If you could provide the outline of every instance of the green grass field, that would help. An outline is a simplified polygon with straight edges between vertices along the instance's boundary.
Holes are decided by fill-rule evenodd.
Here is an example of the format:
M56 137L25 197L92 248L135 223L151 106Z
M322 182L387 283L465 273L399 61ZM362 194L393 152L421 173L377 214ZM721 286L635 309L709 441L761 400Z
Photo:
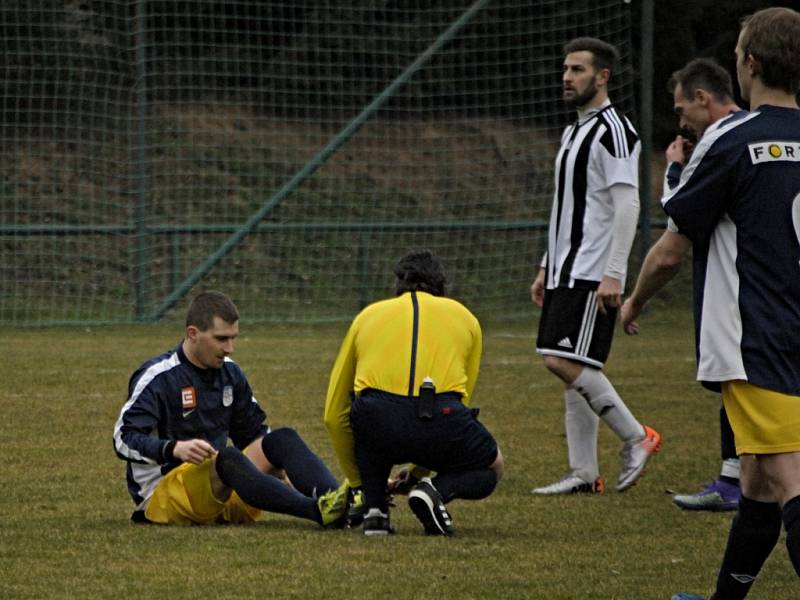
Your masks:
M123 462L115 457L111 440L113 426L126 394L128 376L143 360L176 344L182 334L180 325L101 328L5 329L0 336L7 355L2 366L0 441L0 598L332 598L399 598L668 599L676 590L711 593L732 514L686 514L672 505L666 489L692 492L719 472L718 398L694 383L694 356L689 315L657 312L642 321L643 333L635 339L619 333L606 371L639 419L661 431L665 443L638 486L621 495L612 490L618 471L618 443L606 427L600 433L601 468L611 491L596 497L533 498L528 489L563 475L566 465L561 389L534 354L534 322L494 325L485 329L484 361L475 401L507 457L507 475L491 498L477 503L458 501L450 506L459 535L456 539L426 539L401 497L392 515L398 534L384 539L368 539L355 530L327 531L307 522L276 515L249 527L167 528L131 525ZM321 421L328 373L345 325L310 328L251 326L244 322L234 358L242 365L273 426L293 425L340 475ZM749 596L756 600L797 599L800 586L787 558L783 535Z

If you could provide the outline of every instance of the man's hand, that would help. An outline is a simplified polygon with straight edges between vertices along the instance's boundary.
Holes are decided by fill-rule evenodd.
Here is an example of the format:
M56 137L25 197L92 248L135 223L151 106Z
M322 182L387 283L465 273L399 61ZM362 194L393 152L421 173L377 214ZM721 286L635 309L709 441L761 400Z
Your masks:
M545 270L541 268L530 288L530 293L532 302L540 307L543 307L545 286Z
M694 147L693 143L689 139L682 136L678 135L672 143L668 147L666 151L666 159L668 164L672 162L677 162L684 165L688 162Z
M603 315L607 314L606 307L619 307L622 302L621 298L622 288L621 281L617 279L608 276L604 276L597 290L597 301L598 309Z
M176 442L173 452L173 456L184 462L195 464L200 464L205 460L211 458L217 454L216 450L207 441L199 439L191 439L193 440L180 441Z
M638 306L634 303L633 299L629 297L625 301L622 306L620 312L621 323L626 334L631 335L638 335L640 328L638 323L635 319L639 316L643 307Z
M391 494L407 495L418 482L418 478L412 474L410 469L406 466L399 471L394 478L390 479L387 485L387 491Z

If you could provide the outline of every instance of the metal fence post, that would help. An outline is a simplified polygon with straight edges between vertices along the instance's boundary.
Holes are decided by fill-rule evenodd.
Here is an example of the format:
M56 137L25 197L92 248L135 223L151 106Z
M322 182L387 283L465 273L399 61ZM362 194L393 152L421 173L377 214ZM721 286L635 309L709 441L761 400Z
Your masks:
M137 0L134 28L135 62L134 100L136 107L136 131L135 142L136 148L134 172L135 174L136 208L134 212L135 250L135 317L138 322L146 319L147 283L149 276L147 242L148 230L146 220L149 189L146 148L147 89L146 84L147 69L146 64L146 0Z
M649 249L651 240L651 216L650 212L652 180L651 169L653 125L653 63L654 5L653 0L642 0L641 31L642 41L640 71L640 106L641 124L640 129L642 146L640 161L640 227L639 231L640 239L640 258L643 263Z

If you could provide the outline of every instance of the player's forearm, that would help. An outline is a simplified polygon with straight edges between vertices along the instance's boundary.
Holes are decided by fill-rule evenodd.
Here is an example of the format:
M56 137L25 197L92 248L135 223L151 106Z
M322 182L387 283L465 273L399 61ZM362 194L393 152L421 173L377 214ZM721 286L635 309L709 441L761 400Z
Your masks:
M171 460L171 449L166 446L170 439L160 439L152 434L159 431L158 412L158 399L147 387L138 397L123 408L114 429L113 438L115 450L119 458L132 462L152 464L168 462L166 454L169 450Z
M663 194L666 195L668 191L675 188L679 183L680 177L683 170L683 164L676 162L670 162L665 171L663 189Z
M683 259L690 244L689 240L679 234L667 231L662 236L650 250L645 259L633 292L629 298L639 310L678 273L682 265Z
M132 462L153 464L157 463L162 464L169 462L173 459L172 453L175 442L171 440L156 438L134 430L124 429L114 438L116 452L119 458Z
M620 280L624 279L627 269L627 264L632 244L636 234L639 211L639 203L637 190L634 186L617 184L611 187L610 191L614 205L614 216L612 240L611 247L605 273L609 277Z
M670 268L660 268L654 264L649 264L645 263L643 266L633 292L630 296L631 300L637 308L641 310L653 296L665 286L674 276L679 271L679 266Z

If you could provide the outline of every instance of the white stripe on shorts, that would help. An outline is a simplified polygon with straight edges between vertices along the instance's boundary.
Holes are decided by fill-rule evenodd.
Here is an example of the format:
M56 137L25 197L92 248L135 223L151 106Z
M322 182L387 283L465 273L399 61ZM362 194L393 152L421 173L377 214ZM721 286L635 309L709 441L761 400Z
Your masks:
M579 356L587 356L592 338L597 315L596 296L596 291L593 291L588 294L584 311L581 327L576 345L575 353Z

